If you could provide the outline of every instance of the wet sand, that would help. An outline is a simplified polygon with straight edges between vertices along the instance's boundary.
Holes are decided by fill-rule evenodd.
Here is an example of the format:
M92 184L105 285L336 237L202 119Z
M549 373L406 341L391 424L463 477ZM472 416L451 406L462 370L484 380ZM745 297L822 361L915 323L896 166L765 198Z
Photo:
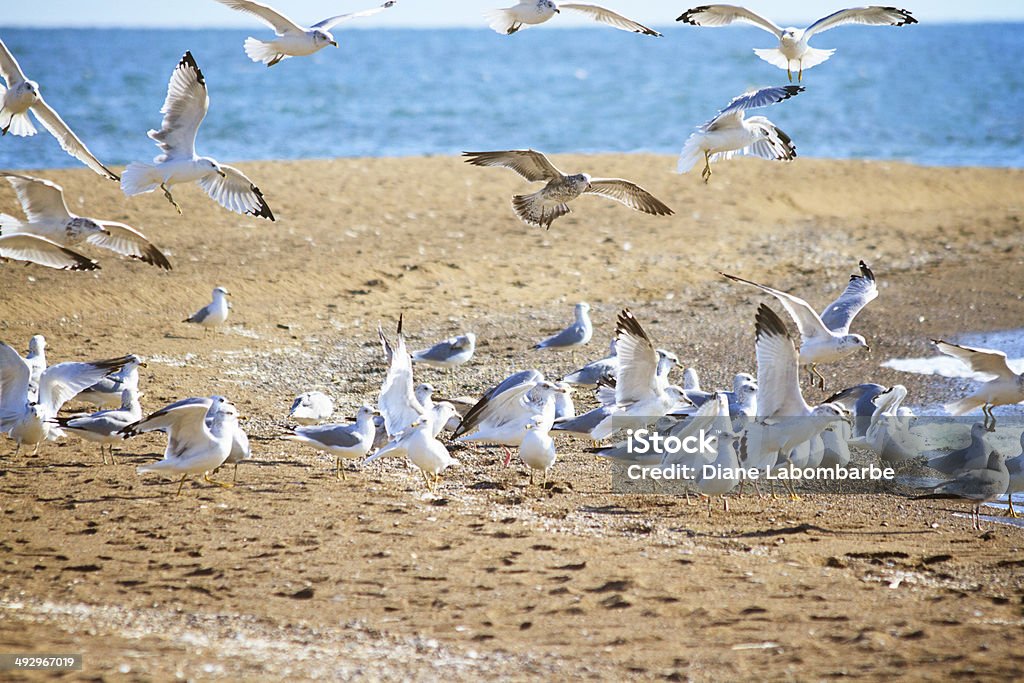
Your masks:
M719 278L719 270L770 283L822 306L839 292L860 258L873 265L882 293L856 321L873 350L824 369L829 391L862 381L906 384L913 405L935 405L968 385L880 368L891 357L932 355L928 338L1021 327L1024 320L1024 173L1014 170L925 168L889 163L801 160L788 166L745 160L717 166L710 185L669 173L674 159L647 155L555 156L560 168L635 179L677 211L670 219L645 216L600 198L583 198L547 232L518 223L508 201L528 186L508 170L471 168L455 158L344 160L239 164L263 190L279 221L271 223L222 211L194 187L177 191L184 217L156 194L125 201L116 187L81 169L40 173L64 186L72 211L132 224L165 249L175 268L169 273L90 250L104 265L98 274L62 273L13 264L0 267L0 338L23 351L31 334L46 334L50 363L138 353L150 360L141 381L147 411L182 397L221 392L238 405L255 450L231 491L191 482L177 499L171 481L134 472L163 451L155 436L125 442L114 465L100 465L97 449L72 439L44 445L38 456L0 456L0 651L84 652L84 678L355 677L389 680L538 676L685 680L1011 676L1020 671L1024 600L1020 529L992 524L981 534L943 501L910 501L902 490L847 496L808 493L802 501L734 497L729 515L670 495L615 495L608 466L582 450L591 444L562 438L550 488L528 487L523 467L501 468L499 452L461 448L436 497L425 496L418 474L394 460L335 481L331 459L279 438L293 395L316 387L335 396L342 416L375 399L385 369L374 328L392 326L401 311L413 348L467 329L479 335L477 357L456 373L450 395L475 395L514 369L537 367L552 377L573 369L569 353L528 351L531 344L567 323L576 300L590 301L596 332L587 356L603 356L618 310L629 305L654 339L700 370L705 386L724 386L736 371L754 371L753 316L762 295ZM178 322L203 304L216 284L231 289L234 308L227 328L211 333ZM12 190L0 187L0 211L17 213ZM427 368L416 375L445 388L444 374ZM806 386L809 400L826 395Z

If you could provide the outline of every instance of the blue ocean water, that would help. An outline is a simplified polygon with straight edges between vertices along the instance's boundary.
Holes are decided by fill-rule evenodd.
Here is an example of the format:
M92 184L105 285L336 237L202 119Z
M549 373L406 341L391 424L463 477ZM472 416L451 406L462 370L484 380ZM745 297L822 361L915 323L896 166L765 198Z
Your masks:
M771 37L753 27L704 30L673 25L660 40L605 28L552 30L537 27L506 38L485 30L339 30L340 49L328 48L311 57L286 60L271 69L248 61L241 48L244 37L267 31L207 30L3 29L0 34L29 77L41 83L44 95L104 163L117 164L152 158L156 150L144 132L158 126L169 73L185 50L191 50L206 76L212 104L199 136L199 152L225 160L455 154L462 150L531 147L549 152L646 151L676 154L688 134L736 95L750 88L785 83L785 73L758 59L750 48L770 46ZM764 112L792 136L802 157L894 159L937 165L1024 166L1024 24L955 24L893 28L843 28L816 37L815 46L838 48L831 60L805 73L806 93ZM0 139L0 169L76 166L47 134L30 139Z

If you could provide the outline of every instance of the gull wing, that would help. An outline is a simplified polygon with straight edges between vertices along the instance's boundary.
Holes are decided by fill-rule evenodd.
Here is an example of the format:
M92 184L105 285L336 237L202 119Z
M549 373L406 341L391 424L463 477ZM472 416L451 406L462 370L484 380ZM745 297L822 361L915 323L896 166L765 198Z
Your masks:
M28 397L29 385L31 370L27 362L17 351L7 344L0 342L0 431L6 431L9 427L3 423L17 418L23 413Z
M209 98L204 77L190 52L186 52L173 71L169 81L166 99L160 111L164 115L160 131L151 130L148 134L157 144L163 153L154 160L158 163L174 158L191 160L195 155L195 141L198 130L208 110Z
M790 294L741 278L723 273L719 273L725 277L732 280L753 286L775 296L795 321L803 341L824 336L831 336L831 332L827 329L821 319L805 300Z
M583 13L594 20L622 30L658 37L663 35L652 29L605 8L594 5L570 3L560 3L559 9L569 9Z
M474 165L488 167L504 167L514 171L529 181L534 182L549 180L562 177L564 174L555 167L542 153L531 150L514 150L487 152L462 152L466 162Z
M192 399L171 404L145 418L122 429L120 433L129 436L155 431L165 431L168 435L168 442L165 452L164 458L180 457L195 448L209 444L212 436L206 424L206 417L209 409L214 402L210 399Z
M273 222L275 218L269 206L264 199L262 191L246 176L237 168L226 165L220 165L220 170L226 174L222 177L219 173L211 173L199 179L198 183L212 199L223 207L231 211L242 214L246 214L268 219Z
M718 127L727 125L726 120L741 120L745 111L752 109L766 107L786 100L797 95L805 90L804 86L789 85L783 86L768 87L757 90L749 91L734 98L707 123L703 126L704 130L712 130Z
M55 110L50 107L40 95L36 102L31 106L31 110L36 118L57 140L63 150L83 163L98 174L112 180L120 180L120 177L99 161L95 156L62 119Z
M618 316L616 335L617 343L616 347L619 362L616 374L615 397L617 405L622 406L657 396L661 388L657 373L659 355L653 343L629 309L624 309Z
M741 22L754 25L772 34L777 38L781 39L782 29L773 22L743 7L724 4L698 6L688 10L678 17L676 21L682 21L695 26L710 27L719 27L729 25L735 22Z
M299 33L304 33L304 29L289 18L267 5L249 0L216 0L222 4L232 9L247 13L252 15L274 30L277 35L283 35L290 32Z
M127 225L118 222L98 221L101 226L106 229L107 233L93 233L86 240L91 244L140 261L168 270L172 269L171 265L166 256L145 237L142 233Z
M874 6L843 9L816 21L804 31L805 40L811 36L840 26L854 24L876 26L901 26L918 23L909 11L892 7Z
M25 261L52 268L66 270L94 270L99 269L99 265L94 261L86 257L47 239L30 234L16 233L16 234L0 236L0 258Z
M762 303L757 310L755 321L758 397L758 415L762 418L804 416L811 410L802 397L799 384L799 354L782 321L772 309Z
M1 39L0 42L0 72L9 87L16 83L27 80L17 61Z
M394 436L407 429L416 421L425 415L424 407L415 398L412 363L403 337L399 328L396 344L393 349L391 361L387 374L383 383L378 401L378 408L385 421L385 427L388 434Z
M72 219L66 204L61 186L44 179L10 173L0 173L1 176L5 177L14 189L27 219L27 223L52 222L66 222Z
M56 416L63 404L84 390L92 386L109 375L120 370L131 360L128 356L92 362L68 362L50 366L42 373L39 383L39 402L46 416Z
M1008 367L1006 354L1000 351L959 345L941 340L932 340L941 352L947 355L958 359L965 363L975 372L993 375L1001 379L1014 379L1018 376Z
M608 198L623 204L634 210L654 215L673 215L673 210L637 184L627 180L615 178L595 178L590 180L590 188L585 192Z
M312 28L328 31L337 25L357 18L372 16L384 10L392 7L396 4L396 0L389 0L379 6L366 10L345 14L339 15L325 19L313 25Z
M851 276L848 285L842 294L824 310L821 316L821 320L826 327L834 332L842 334L848 333L852 321L864 307L878 296L878 291L874 274L862 259L859 263L860 274Z

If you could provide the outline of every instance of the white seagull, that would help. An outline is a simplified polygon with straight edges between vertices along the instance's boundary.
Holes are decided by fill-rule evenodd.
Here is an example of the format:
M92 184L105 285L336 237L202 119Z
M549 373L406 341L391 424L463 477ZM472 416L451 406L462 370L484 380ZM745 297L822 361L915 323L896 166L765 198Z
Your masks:
M219 286L214 288L211 302L181 322L199 324L205 328L216 327L226 322L229 314L230 305L227 299L230 294L226 288Z
M994 378L981 384L977 391L962 399L944 407L950 415L963 415L981 406L985 419L985 427L990 431L994 431L996 419L992 412L994 406L1015 404L1024 401L1024 373L1017 374L1008 367L1006 354L1000 351L959 345L941 340L932 340L942 353L958 359L970 367L973 372L993 377Z
M13 187L27 219L23 222L7 214L0 214L0 234L31 234L45 238L66 247L88 244L168 270L172 269L167 257L139 231L122 223L78 216L69 211L61 186L44 179L10 173L0 173Z
M105 447L109 447L110 457L113 464L113 445L126 438L119 432L129 425L139 421L143 417L138 392L132 389L126 389L122 391L120 408L100 411L95 413L77 416L55 418L56 424L64 431L75 435L83 439L100 445L102 463L106 463Z
M796 148L789 136L765 116L745 117L745 110L765 107L785 100L795 96L805 89L800 86L767 87L743 94L735 98L713 118L699 127L685 142L677 166L678 173L688 173L703 158L705 162L701 175L706 184L712 174L710 163L730 159L738 155L750 155L769 160L790 161L796 157Z
M206 398L185 400L168 406L125 428L122 433L127 436L154 431L166 431L169 437L163 460L137 467L138 474L153 472L182 475L177 492L179 496L185 481L190 475L202 474L205 481L229 489L233 484L211 480L208 474L222 465L231 453L235 429L239 426L237 409L228 401ZM212 405L217 407L208 425L206 416Z
M466 163L484 167L503 167L514 171L530 182L546 182L545 186L532 194L513 196L512 203L515 213L525 223L549 229L554 220L571 212L567 203L584 194L594 194L616 201L637 211L654 215L673 215L673 210L637 184L627 180L615 178L593 178L587 173L565 175L551 163L544 154L533 150L510 150L487 152L463 152Z
M452 369L469 361L475 352L476 336L472 332L449 338L436 344L429 348L410 353L413 362L443 369Z
M618 316L616 331L618 363L615 386L615 403L610 412L591 432L591 438L599 441L626 427L643 427L665 415L679 404L692 405L686 398L681 387L668 384L668 373L658 372L663 359L649 337L631 311L624 309Z
M51 440L63 435L54 421L63 405L83 389L94 384L108 375L121 369L129 360L125 357L88 363L68 362L50 366L40 374L37 398L30 395L31 367L13 348L4 343L0 343L0 433L5 433L17 443L16 454L23 444L35 445L35 453L43 440Z
M819 387L824 388L824 376L816 369L818 364L835 362L861 349L870 350L863 335L849 333L849 329L853 320L864 307L879 295L874 274L864 261L859 261L860 274L851 276L848 285L840 296L825 308L820 316L805 300L773 288L721 272L725 278L755 287L777 298L796 323L801 336L800 355L800 365L807 365L811 374L819 379ZM758 383L763 392L764 387Z
M840 10L818 20L804 29L793 27L781 28L771 21L745 8L733 5L718 4L700 6L686 11L676 19L696 26L715 27L725 26L738 21L754 25L770 33L779 40L778 48L754 49L755 53L763 60L786 71L791 83L794 66L797 71L798 81L802 80L802 72L827 60L834 53L835 49L817 49L809 46L808 41L814 35L840 26L855 24L874 26L901 26L918 23L909 11L892 7L876 6L859 7Z
M529 485L533 485L535 471L540 470L543 474L542 488L546 483L548 471L553 467L556 461L556 450L554 442L549 433L553 423L542 415L536 415L525 426L526 431L520 443L519 450L519 456L523 463L527 465L530 471Z
M435 420L434 406L430 398L434 387L425 383L414 387L412 361L402 332L403 316L400 316L397 331L397 342L393 348L381 329L378 325L378 334L389 360L389 367L378 398L378 411L383 418L387 435L393 439L409 428L412 423L422 418L430 422L432 435L436 435L447 421L447 417L442 420Z
M273 29L277 37L266 42L249 36L243 44L247 55L253 62L262 63L270 67L289 57L310 55L329 45L338 47L338 43L330 32L335 26L353 19L374 15L395 5L397 0L390 0L377 7L362 11L329 17L307 28L300 25L270 6L250 0L216 0L229 8L251 14Z
M307 444L318 450L334 455L336 459L336 477L346 479L347 475L341 465L342 458L361 460L369 453L374 441L376 427L373 419L376 412L372 407L364 405L357 411L355 424L332 424L304 426L293 428L291 433L282 438Z
M593 20L623 30L661 38L660 33L610 10L596 5L569 3L557 3L552 0L521 0L515 6L490 11L484 14L491 28L499 34L510 35L527 26L540 24L549 20L562 9L569 9L585 14Z
M24 358L30 369L30 375L27 395L30 401L37 401L39 392L39 384L42 374L46 369L47 365L45 352L46 346L46 341L44 335L34 335L30 340L28 353Z
M142 359L133 354L128 354L128 361L122 369L80 392L75 399L103 407L115 407L122 404L124 390L128 389L137 393L139 386L139 368L148 366Z
M454 406L446 402L441 404L443 410L434 418L424 416L417 419L408 427L399 433L386 445L365 460L367 464L387 454L405 454L410 462L417 466L420 470L428 489L433 492L444 470L458 463L433 433L432 420L437 419L446 421L456 414Z
M83 163L97 173L111 180L119 180L118 176L100 162L60 117L57 112L43 100L38 83L27 79L17 62L4 43L0 39L0 72L6 83L6 88L0 85L0 97L2 101L0 108L0 130L4 136L9 132L17 136L34 136L37 131L28 114L30 110L37 120L57 139L63 150Z
M98 270L100 267L98 263L53 241L32 235L24 234L13 234L11 235L0 235L0 260L9 260L22 261L60 270L85 271Z
M292 420L301 425L313 425L328 418L333 414L335 406L332 398L320 391L312 391L302 393L294 399L290 409L289 416Z
M273 213L265 201L262 192L237 168L221 164L212 158L197 156L195 150L196 135L209 107L209 99L205 79L190 52L186 52L172 73L168 86L167 96L161 110L164 115L160 131L151 130L148 134L162 151L150 164L133 162L124 170L121 180L122 191L128 196L151 192L160 187L169 202L181 213L181 209L171 194L169 186L181 183L195 182L216 202L230 211L274 220Z

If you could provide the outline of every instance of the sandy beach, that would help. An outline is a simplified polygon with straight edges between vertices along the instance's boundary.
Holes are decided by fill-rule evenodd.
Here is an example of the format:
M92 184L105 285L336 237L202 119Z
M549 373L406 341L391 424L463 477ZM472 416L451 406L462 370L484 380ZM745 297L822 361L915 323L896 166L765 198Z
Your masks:
M674 158L648 155L552 156L560 169L634 179L676 210L671 218L648 217L598 197L583 197L548 232L521 224L509 200L529 186L508 170L472 168L453 157L240 163L274 209L276 224L217 208L196 186L177 189L182 217L157 193L126 201L117 186L83 169L33 172L63 185L72 212L133 224L165 251L175 268L170 273L90 249L104 268L96 273L65 273L12 263L0 266L0 339L23 351L31 334L47 335L49 363L138 354L149 360L140 383L147 412L186 396L224 394L238 406L255 451L230 491L191 482L177 498L172 481L134 471L163 452L162 440L149 436L125 442L112 465L101 465L97 447L70 438L12 458L13 441L0 445L0 651L77 652L86 656L82 679L332 678L387 680L564 677L667 680L1012 677L1023 667L1024 530L996 524L979 533L941 501L912 501L902 491L850 496L807 493L801 501L734 497L728 515L671 495L615 495L608 465L583 450L591 444L562 437L550 488L529 487L523 466L501 467L499 451L461 448L436 497L425 497L418 473L391 459L336 481L330 458L281 439L292 397L317 388L334 396L341 417L376 399L385 368L375 326L392 329L400 312L414 349L465 330L478 334L478 353L443 394L475 396L513 370L534 367L555 378L575 368L568 353L529 351L530 345L568 323L575 301L589 301L596 332L585 356L603 356L619 310L628 305L656 341L699 370L705 386L724 387L738 371L754 372L753 319L761 294L722 279L717 271L735 273L798 294L819 308L834 298L862 258L877 274L881 295L856 319L872 350L823 369L830 392L862 381L907 385L913 406L941 404L968 385L879 367L893 357L935 355L929 338L1022 327L1024 319L1024 170L924 167L895 163L801 159L791 165L742 160L717 165L710 184L672 173ZM207 301L216 284L232 291L233 313L225 329L210 332L179 322ZM3 184L0 212L19 213L13 190ZM417 376L445 388L443 372L417 367ZM809 401L828 395L805 384Z

